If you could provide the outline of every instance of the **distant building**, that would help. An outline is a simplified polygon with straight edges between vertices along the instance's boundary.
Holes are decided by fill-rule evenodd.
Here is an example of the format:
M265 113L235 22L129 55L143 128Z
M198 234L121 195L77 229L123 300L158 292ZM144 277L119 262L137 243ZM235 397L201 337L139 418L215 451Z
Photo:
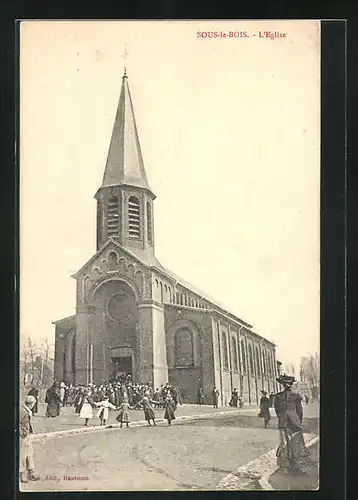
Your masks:
M300 394L303 398L306 396L308 396L309 400L312 400L312 392L311 388L309 384L305 382L302 382L296 381L293 386L293 390L294 390Z
M130 373L134 381L149 382L156 388L168 381L178 386L185 402L196 402L198 387L203 387L206 404L212 401L212 390L215 385L220 392L221 405L229 400L232 389L237 388L248 404L258 404L261 388L270 392L276 390L277 365L273 343L254 332L251 325L234 315L216 301L167 269L159 262L155 254L155 231L153 203L156 197L149 186L142 156L127 76L124 74L119 102L102 183L95 196L97 203L97 251L73 277L77 282L76 315L55 321L55 377L60 381L84 384L92 381L96 383L116 377L122 373Z

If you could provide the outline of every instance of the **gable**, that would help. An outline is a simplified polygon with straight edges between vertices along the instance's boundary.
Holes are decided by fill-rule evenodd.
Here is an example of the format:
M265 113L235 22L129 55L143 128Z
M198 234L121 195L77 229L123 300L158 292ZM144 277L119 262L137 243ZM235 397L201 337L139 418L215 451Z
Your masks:
M147 265L128 252L113 240L109 240L82 268L77 274L73 276L77 281L77 305L90 302L99 286L109 281L121 280L127 282L134 290L140 300L150 294L150 270Z
M114 240L110 238L106 242L97 252L94 256L91 257L81 269L71 276L75 279L79 279L85 276L85 275L90 276L109 271L111 270L111 259L110 254L115 255L118 263L124 260L126 264L138 265L144 268L149 268L146 264L131 253L127 251L118 243ZM112 270L116 269L114 266Z

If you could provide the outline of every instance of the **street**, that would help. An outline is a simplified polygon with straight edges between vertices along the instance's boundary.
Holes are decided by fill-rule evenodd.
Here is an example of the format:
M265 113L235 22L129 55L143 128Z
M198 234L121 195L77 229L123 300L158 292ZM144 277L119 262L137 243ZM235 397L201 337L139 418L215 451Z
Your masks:
M125 428L92 432L88 434L44 438L34 444L34 449L37 471L41 477L40 481L23 485L21 491L109 491L162 490L166 491L185 490L213 490L222 479L239 467L267 452L277 446L277 419L272 417L270 429L263 429L263 422L252 409L252 415L244 414L212 417L192 422L176 421L171 428L161 423L156 427ZM307 416L304 422L305 432L318 433L318 418L308 418L318 410L310 405L305 410ZM275 489L281 489L280 477Z

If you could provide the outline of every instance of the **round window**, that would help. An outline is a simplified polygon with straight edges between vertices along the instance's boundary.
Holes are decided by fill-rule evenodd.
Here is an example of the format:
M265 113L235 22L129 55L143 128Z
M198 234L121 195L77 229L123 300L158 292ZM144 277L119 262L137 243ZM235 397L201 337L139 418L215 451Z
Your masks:
M133 321L134 307L134 303L132 298L125 294L121 293L113 296L109 301L107 310L109 315L111 319L125 323L130 323Z

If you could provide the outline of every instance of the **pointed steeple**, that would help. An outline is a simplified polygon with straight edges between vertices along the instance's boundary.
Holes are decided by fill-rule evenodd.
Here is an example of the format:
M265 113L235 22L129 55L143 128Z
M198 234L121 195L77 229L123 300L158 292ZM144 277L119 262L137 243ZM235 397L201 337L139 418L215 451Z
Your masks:
M120 245L136 254L143 261L149 263L157 262L154 253L154 218L153 203L156 197L149 186L144 166L138 135L133 106L128 84L128 78L125 69L122 81L122 86L111 139L102 185L97 191L95 195L97 202L97 250L103 246L109 238L115 239Z
M122 84L119 102L116 115L102 184L102 188L111 186L126 185L142 188L150 190L144 166L135 118L133 105L129 88L127 75L125 70L122 80Z

